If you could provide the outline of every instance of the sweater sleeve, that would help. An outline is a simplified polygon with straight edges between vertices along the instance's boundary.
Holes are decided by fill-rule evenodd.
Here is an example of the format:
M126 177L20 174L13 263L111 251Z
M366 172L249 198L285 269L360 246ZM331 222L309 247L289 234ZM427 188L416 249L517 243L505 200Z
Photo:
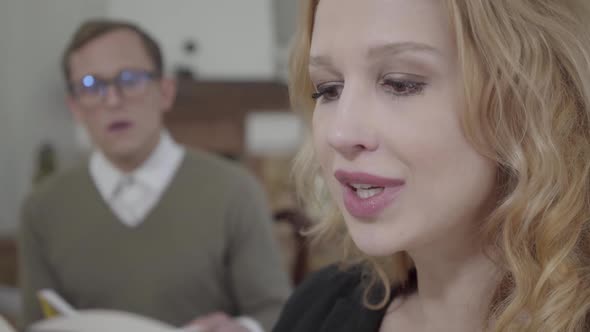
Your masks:
M47 252L44 248L42 238L43 234L38 228L41 215L35 206L33 198L29 197L25 202L22 209L21 222L19 232L19 271L20 285L22 292L23 300L22 325L25 327L38 320L42 319L43 315L36 295L38 290L45 288L57 289L57 283L51 270L46 256Z
M269 331L276 320L283 306L291 291L290 283L286 272L281 264L278 247L272 234L272 222L266 200L260 187L250 175L241 178L236 182L230 206L227 213L229 236L227 259L230 286L237 306L238 315L251 317L260 323L265 330Z

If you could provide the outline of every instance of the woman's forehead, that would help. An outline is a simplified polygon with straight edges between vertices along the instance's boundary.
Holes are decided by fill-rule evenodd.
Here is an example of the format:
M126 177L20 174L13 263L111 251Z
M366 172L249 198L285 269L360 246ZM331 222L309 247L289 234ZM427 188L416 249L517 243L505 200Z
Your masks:
M355 53L368 56L376 50L385 51L408 49L408 45L421 45L422 50L430 49L442 54L452 53L454 45L447 12L442 0L321 0L317 8L312 36L311 54L314 58L337 55L344 53ZM399 47L394 45L404 45Z

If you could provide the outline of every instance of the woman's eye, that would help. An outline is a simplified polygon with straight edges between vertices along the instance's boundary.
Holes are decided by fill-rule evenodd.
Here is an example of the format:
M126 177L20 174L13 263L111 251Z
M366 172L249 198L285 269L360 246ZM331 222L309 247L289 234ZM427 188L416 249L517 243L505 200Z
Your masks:
M382 85L385 87L386 91L396 96L410 96L422 93L426 84L427 83L421 82L408 80L398 79L385 79Z
M322 99L324 101L333 101L338 99L343 89L343 85L339 84L327 84L323 85L319 85L316 89L316 92L311 95L314 100Z

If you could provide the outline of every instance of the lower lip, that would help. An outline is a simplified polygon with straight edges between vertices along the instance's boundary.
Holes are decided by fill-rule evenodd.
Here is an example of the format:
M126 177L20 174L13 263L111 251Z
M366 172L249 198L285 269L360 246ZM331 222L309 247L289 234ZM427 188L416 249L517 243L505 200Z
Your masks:
M400 192L403 188L403 185L391 187L386 187L380 193L368 198L360 198L352 188L344 184L344 194L343 192L345 209L354 217L359 218L368 219L377 217L383 210L394 202Z
M131 123L127 122L121 122L117 123L114 123L109 126L108 129L111 132L120 132L128 129L131 127Z

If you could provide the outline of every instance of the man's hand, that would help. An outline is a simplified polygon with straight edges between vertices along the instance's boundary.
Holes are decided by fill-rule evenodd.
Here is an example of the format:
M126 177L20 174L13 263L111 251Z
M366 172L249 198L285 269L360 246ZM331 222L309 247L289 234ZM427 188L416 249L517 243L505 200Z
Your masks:
M188 326L197 326L205 332L250 332L247 328L241 325L234 319L226 314L222 312L216 312L199 318L191 322Z

